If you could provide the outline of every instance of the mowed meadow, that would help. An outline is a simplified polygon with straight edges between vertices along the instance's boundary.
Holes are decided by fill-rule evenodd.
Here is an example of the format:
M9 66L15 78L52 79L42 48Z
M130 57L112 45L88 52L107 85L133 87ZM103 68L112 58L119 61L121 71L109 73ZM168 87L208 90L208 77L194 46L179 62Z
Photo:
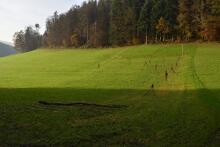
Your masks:
M190 43L185 45L177 44L144 45L107 49L41 49L27 53L19 54L4 58L0 58L0 146L90 146L183 146L220 146L220 43Z

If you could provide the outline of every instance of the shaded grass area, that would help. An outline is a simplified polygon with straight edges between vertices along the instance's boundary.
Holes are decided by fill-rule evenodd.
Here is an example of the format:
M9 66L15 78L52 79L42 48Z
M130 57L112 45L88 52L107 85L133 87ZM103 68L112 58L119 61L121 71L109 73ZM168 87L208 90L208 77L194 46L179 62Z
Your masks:
M37 145L44 146L53 145L58 146L86 146L90 145L99 146L111 145L118 146L163 146L193 146L218 145L219 141L215 139L218 133L220 127L219 112L220 103L218 98L220 91L219 89L213 90L202 89L198 90L165 90L152 90L148 95L144 96L146 90L124 89L119 90L115 89L85 89L45 88L5 89L0 89L1 96L0 111L1 115L0 124L0 144L8 146L22 145L31 146ZM75 106L71 107L43 106L38 103L39 100L44 101L65 103L78 102L86 102L104 105L127 105L128 107L121 109L116 109L86 106Z

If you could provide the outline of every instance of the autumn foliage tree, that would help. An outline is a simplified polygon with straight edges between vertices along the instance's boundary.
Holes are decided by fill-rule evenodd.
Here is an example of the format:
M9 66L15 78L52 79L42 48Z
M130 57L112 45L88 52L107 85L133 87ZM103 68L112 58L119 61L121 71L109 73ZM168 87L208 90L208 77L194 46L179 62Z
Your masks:
M158 32L160 37L160 41L165 41L165 36L168 32L169 34L169 27L166 21L162 16L158 21L157 25L156 26L157 32Z

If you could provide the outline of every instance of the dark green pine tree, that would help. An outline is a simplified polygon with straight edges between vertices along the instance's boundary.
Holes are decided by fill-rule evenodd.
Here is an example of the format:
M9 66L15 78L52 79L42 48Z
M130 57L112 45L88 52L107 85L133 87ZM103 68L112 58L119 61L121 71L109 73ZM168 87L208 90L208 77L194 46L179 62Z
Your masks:
M111 6L110 0L99 0L98 4L97 13L97 46L108 46L109 44L109 37L110 33L109 35L110 23L110 4Z
M174 40L177 36L177 28L178 24L177 20L178 12L179 14L178 7L179 5L178 0L167 0L166 3L164 10L165 8L165 13L164 18L168 24L169 31L168 36L168 38L172 40L173 42Z
M132 36L133 36L132 32L133 28L133 20L132 22L134 15L132 9L129 5L128 0L114 0L112 1L111 10L111 19L110 23L111 31L111 43L114 45L122 45L131 44L132 40Z
M66 14L65 18L65 22L62 22L65 24L63 32L64 30L65 32L65 39L64 37L67 46L69 47L69 46L78 46L74 44L74 45L73 44L71 40L72 36L74 35L78 36L79 32L78 29L75 28L78 28L79 24L79 18L78 14L79 16L78 8L80 7L76 6L73 6Z
M95 0L89 0L87 4L86 19L87 17L87 44L88 46L92 46L92 47L96 46L97 38L97 1Z
M145 0L129 0L130 8L131 6L134 16L132 20L133 26L133 44L136 44L141 43L141 36L140 36L138 28L139 26L138 22L140 17L141 9L143 6L145 2Z
M153 29L151 23L152 25L152 15L153 1L151 0L146 0L145 3L140 12L140 16L138 22L138 33L140 36L141 41L144 42L148 43L150 40L150 39L153 35L152 31Z

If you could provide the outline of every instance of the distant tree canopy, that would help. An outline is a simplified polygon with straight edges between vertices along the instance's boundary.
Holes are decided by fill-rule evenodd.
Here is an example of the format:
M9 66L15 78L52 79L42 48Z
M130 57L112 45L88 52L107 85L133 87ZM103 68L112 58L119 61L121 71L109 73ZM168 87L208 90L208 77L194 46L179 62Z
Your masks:
M78 47L82 46L87 47L93 47L116 46L149 43L198 40L211 41L220 40L220 0L98 0L90 0L85 2L80 6L74 6L67 12L62 14L54 13L52 17L48 18L46 22L46 30L43 36L43 45L49 47ZM40 34L36 34L39 27L36 24L36 30L31 29L32 38L30 39L26 34L28 30L19 32L15 34L15 43L20 48L23 44L27 44L23 47L27 50L30 46L32 49L36 47L36 44L32 45L34 41L33 36ZM32 40L31 44L28 39Z
M34 29L30 26L25 29L24 31L22 30L18 32L15 33L13 37L15 48L20 52L25 52L33 50L38 48L42 46L42 37L39 33L39 28L40 28L39 24L36 24L35 27L37 29Z

